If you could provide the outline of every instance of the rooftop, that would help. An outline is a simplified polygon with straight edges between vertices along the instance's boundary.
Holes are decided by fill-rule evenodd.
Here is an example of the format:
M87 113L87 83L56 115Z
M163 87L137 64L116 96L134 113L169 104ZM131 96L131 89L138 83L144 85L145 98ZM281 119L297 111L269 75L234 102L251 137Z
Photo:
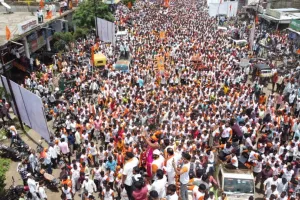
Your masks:
M18 28L18 24L19 24L28 20L37 20L37 16L35 16L30 12L15 12L11 14L8 14L0 13L0 46L1 46L7 43L6 36L6 27L7 25L11 33L11 37L10 40L18 39L22 34L19 33ZM45 19L44 17L44 23L38 24L34 27L33 28L33 29L44 25L57 19L59 19L74 11L74 8L73 10L69 10L61 14L61 16L57 11L56 15L53 15L52 19Z

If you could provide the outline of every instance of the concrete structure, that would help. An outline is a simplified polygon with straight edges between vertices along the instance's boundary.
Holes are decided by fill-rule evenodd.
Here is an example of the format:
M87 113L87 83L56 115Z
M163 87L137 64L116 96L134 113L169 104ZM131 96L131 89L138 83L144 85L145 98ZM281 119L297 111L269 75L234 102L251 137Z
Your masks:
M300 10L295 8L289 8L273 9L267 8L264 14L259 15L260 17L270 23L276 23L278 30L278 25L281 24L286 24L286 25L290 24L293 19L300 19Z
M69 22L73 21L72 20L72 15L76 8L71 9L73 10L68 10L62 13L57 12L53 13L52 19L45 19L47 14L44 14L44 19L43 23L39 23L38 20L37 13L25 12L15 12L11 14L4 14L0 15L0 56L1 58L0 63L5 64L9 64L11 60L15 60L17 55L10 55L13 49L17 51L20 57L23 57L27 64L26 65L14 62L11 64L23 71L28 71L29 69L28 64L32 54L41 48L46 46L47 51L51 51L50 41L51 41L54 32L68 31ZM6 40L6 26L10 29L11 37L9 41ZM0 71L1 73L1 66Z

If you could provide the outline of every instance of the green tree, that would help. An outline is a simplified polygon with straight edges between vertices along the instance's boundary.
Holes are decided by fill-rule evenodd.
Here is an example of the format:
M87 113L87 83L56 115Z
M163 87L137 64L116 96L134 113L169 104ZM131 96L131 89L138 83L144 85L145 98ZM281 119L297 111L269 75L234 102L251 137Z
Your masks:
M76 30L73 34L74 38L77 39L81 37L84 37L89 31L89 29L85 28L76 28Z
M131 2L132 6L133 6L136 0L122 0L122 3L127 6L128 6L128 3Z
M4 195L5 189L4 191L5 183L4 184L6 177L5 175L8 170L9 170L10 160L6 158L0 158L0 167L1 165L0 170L0 194L1 196Z
M54 42L55 40L54 45L54 49L59 52L66 50L66 46L68 45L75 40L75 39L72 33L70 32L55 32L53 36Z
M95 16L112 22L115 20L113 15L110 11L108 5L104 3L100 0L86 0L81 3L73 16L73 19L75 23L78 27L85 28L94 28L95 26Z

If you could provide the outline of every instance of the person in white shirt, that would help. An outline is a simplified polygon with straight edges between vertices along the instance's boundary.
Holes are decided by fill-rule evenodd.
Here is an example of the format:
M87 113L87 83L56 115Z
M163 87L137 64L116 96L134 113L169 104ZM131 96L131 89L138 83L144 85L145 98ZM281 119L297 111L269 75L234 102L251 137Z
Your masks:
M78 184L79 186L78 180L80 176L80 169L79 169L77 164L75 164L77 163L73 164L73 168L71 169L71 173L72 187L72 191L74 195L75 193L78 188Z
M178 196L176 192L176 185L174 184L170 184L169 186L168 184L167 190L167 194L166 199L169 200L178 200L179 197Z
M57 159L58 155L57 157L57 152L54 147L54 145L55 144L51 143L50 144L48 151L49 152L52 164L52 167L55 168L57 167Z
M39 184L38 190L39 196L41 200L47 200L47 196L45 191L44 184L45 183L41 182Z
M89 195L89 196L93 194L93 192L96 192L97 190L97 189L96 185L92 179L89 179L89 176L85 176L85 180L83 181L82 186L83 191L87 191Z
M69 187L68 186L66 183L64 186L63 184L62 191L65 195L65 197L67 200L71 200L72 198L72 189Z
M275 195L277 198L279 196L278 189L277 191L277 186L275 185L271 185L271 187L266 190L265 195L266 200L269 200L271 196L271 195Z
M165 198L166 194L166 190L165 186L167 182L167 178L164 175L163 170L159 169L158 169L156 173L157 180L156 180L152 183L150 191L154 190L158 192L159 198Z
M28 179L27 182L29 189L29 190L32 195L32 200L39 200L38 195L37 197L38 187L38 183L34 180L32 175L29 172L27 175Z
M190 165L191 155L187 153L182 153L183 165L180 170L178 170L176 164L175 166L175 162L173 162L173 167L176 173L176 174L180 175L180 179L179 177L180 183L180 192L182 200L188 200L188 190L187 185L190 179L189 177Z
M110 188L111 187L107 185L105 189L106 190L103 190L102 194L103 196L103 200L113 200L114 198L114 191Z
M275 175L274 176L269 178L264 181L264 187L265 185L264 191L265 191L270 188L271 188L271 185L275 185L277 187L279 182L278 177L279 176Z
M123 168L122 185L125 186L125 189L130 200L131 198L132 200L132 185L133 179L132 181L133 172L133 168L139 164L139 160L136 158L132 152L126 152L125 160L127 160L127 162L125 162L125 164Z
M285 191L284 191L280 193L280 195L277 200L288 200L287 192Z
M168 184L175 184L175 176L176 174L174 169L172 165L172 164L175 159L174 155L174 151L170 146L167 150L167 158L166 158L167 160L165 166L163 168L167 173L168 180ZM175 163L177 163L176 160Z
M31 153L28 159L30 164L31 170L34 175L36 168L36 167L38 164L38 160L36 155L35 150L33 150L32 148Z
M128 133L125 138L124 141L124 143L128 145L133 143L133 139L130 134L131 133Z

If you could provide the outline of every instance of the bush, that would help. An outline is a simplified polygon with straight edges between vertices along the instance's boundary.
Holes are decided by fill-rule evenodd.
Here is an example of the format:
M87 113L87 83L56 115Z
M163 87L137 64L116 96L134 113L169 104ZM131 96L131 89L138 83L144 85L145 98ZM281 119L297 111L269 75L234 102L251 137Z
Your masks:
M0 195L2 196L4 193L5 182L6 176L5 176L7 171L9 170L10 163L10 159L4 158L0 158L0 167L1 165L0 170Z

